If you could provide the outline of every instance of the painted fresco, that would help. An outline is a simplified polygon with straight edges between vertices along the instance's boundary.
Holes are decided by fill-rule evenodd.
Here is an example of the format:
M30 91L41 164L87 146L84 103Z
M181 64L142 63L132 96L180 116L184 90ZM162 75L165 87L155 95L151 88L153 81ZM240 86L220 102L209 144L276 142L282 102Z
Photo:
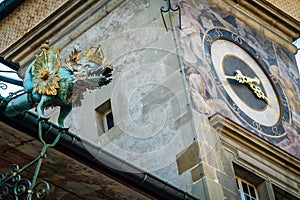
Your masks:
M289 52L277 44L256 31L238 19L221 10L215 5L205 0L200 1L181 1L180 5L182 9L182 30L180 33L180 46L190 91L190 96L193 104L193 108L202 114L209 116L217 112L225 116L239 124L261 137L288 152L295 157L300 158L300 124L299 101L300 103L299 90L299 75L295 60L294 55ZM207 60L207 53L204 46L205 42L205 35L211 30L217 28L228 31L235 34L244 41L260 55L260 59L265 63L267 67L266 71L270 72L272 79L278 81L282 88L287 99L287 105L290 107L289 112L284 114L289 116L287 122L283 122L284 135L276 138L263 134L247 124L235 114L233 110L224 99L220 92L212 74L211 66Z

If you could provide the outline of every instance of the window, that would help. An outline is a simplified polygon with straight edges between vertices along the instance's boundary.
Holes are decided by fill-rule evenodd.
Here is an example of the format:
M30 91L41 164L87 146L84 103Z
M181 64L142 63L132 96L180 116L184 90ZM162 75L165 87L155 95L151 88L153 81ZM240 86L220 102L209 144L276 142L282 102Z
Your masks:
M240 200L248 200L269 199L269 195L266 184L266 181L262 178L257 175L252 171L247 170L244 168L234 163L233 164L235 175L238 191L238 195Z
M108 131L109 130L114 127L114 119L112 110L110 100L108 100L102 104L98 107L96 109L98 121L97 126L98 124L98 132L101 134Z
M300 199L296 197L291 194L290 194L284 190L274 185L272 185L274 191L275 199L276 200L298 200Z
M112 110L110 110L112 109L108 110L103 114L103 118L104 130L107 131L111 129L113 126L114 128L114 120Z
M272 179L268 177L266 172L264 175L258 174L255 170L247 169L233 162L233 166L235 174L235 178L238 191L238 195L240 200L263 200L267 199L284 200L298 200L299 198L296 193L290 192L284 188L272 183Z
M239 199L242 200L258 200L258 198L257 191L255 186L251 184L239 177L235 177L238 189Z

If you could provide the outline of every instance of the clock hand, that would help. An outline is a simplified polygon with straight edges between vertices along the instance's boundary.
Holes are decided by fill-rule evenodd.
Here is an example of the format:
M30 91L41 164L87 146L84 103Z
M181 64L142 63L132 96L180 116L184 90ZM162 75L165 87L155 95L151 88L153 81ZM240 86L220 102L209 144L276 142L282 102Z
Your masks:
M259 98L263 99L268 102L267 103L271 104L273 103L269 100L261 89L261 88L254 84L255 83L260 84L260 80L257 77L253 78L248 77L242 74L240 70L236 70L236 75L234 76L229 76L225 75L225 78L229 79L236 80L240 83L245 83L249 84L250 88L253 90L255 95Z
M244 75L242 74L240 70L236 70L236 75L234 76L229 76L225 75L225 78L235 80L239 82L240 83L245 83L246 80Z
M249 84L253 83L252 84L255 82L258 84L260 84L260 81L257 77L253 78L246 77L247 79L247 83Z
M248 77L242 74L240 70L236 70L238 76L242 78L242 83L254 84L252 83L257 82L255 83L260 84L260 81L257 77L253 78Z
M267 101L267 103L272 104L272 102L266 97L264 93L261 89L261 88L252 83L248 84L250 85L250 87L254 92L257 97L263 99Z
M257 82L255 83L260 84L260 80L257 77L253 78L248 77L243 75L240 70L236 70L236 75L234 76L226 76L225 74L225 78L229 79L236 80L240 83L246 83L250 84L254 82Z

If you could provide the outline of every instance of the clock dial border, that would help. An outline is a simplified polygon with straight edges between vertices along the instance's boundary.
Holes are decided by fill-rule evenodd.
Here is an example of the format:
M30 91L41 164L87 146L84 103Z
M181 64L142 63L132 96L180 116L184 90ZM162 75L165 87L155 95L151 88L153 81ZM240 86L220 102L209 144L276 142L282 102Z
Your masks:
M211 68L210 72L214 79L216 83L218 90L224 98L231 109L238 118L245 122L258 132L262 134L271 138L280 138L286 135L286 133L283 126L283 122L290 122L291 118L287 99L280 84L276 78L272 76L268 66L259 55L259 53L253 48L243 39L236 34L228 30L221 28L214 28L207 31L203 38L203 45L207 63L208 63ZM248 114L250 113L245 107L241 108L236 104L236 97L234 97L233 93L228 94L226 90L228 90L224 84L224 79L220 75L220 68L223 68L223 66L215 66L215 61L213 60L212 49L213 44L218 40L224 40L234 44L240 48L244 51L255 61L257 65L255 68L260 67L261 70L259 78L267 78L267 80L264 80L262 84L267 85L268 89L268 95L273 90L276 96L271 98L276 98L274 104L278 105L274 112L281 112L273 117L279 118L275 124L274 119L270 125L265 121L261 121L253 119L254 117ZM227 55L226 53L223 53L223 57ZM270 65L277 65L277 63L274 63ZM235 98L235 101L231 98ZM268 108L273 106L267 106Z

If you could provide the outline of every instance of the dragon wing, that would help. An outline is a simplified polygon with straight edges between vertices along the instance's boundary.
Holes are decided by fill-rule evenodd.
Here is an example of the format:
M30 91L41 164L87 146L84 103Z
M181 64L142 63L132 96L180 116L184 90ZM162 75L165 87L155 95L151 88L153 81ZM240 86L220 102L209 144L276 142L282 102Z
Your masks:
M83 93L89 90L93 90L103 86L106 85L111 82L112 78L111 76L112 76L113 67L110 65L99 67L92 63L87 63L82 70L78 72L74 72L74 76L75 81L73 93L74 97L73 106L79 106L81 105L81 101L83 98Z

